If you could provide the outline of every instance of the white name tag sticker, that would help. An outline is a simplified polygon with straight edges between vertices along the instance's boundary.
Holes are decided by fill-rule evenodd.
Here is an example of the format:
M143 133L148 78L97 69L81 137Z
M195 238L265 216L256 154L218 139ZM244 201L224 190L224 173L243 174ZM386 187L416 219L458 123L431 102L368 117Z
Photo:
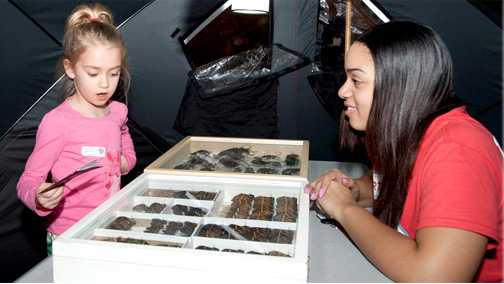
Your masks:
M84 156L99 157L105 157L105 148L103 147L99 147L83 146L81 150L81 154Z

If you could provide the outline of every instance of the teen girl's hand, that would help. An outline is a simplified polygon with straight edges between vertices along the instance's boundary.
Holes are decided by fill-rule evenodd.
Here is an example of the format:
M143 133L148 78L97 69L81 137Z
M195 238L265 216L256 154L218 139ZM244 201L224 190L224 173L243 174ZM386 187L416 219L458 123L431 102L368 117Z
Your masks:
M48 191L40 195L38 193L48 187L52 185L52 183L43 183L37 188L36 195L36 205L42 209L51 210L55 208L60 202L62 198L63 194L63 190L64 186L61 186Z
M354 195L355 200L359 200L360 194L360 188L353 186L357 184L348 176L338 169L334 169L329 171L325 171L323 175L318 178L305 186L304 191L310 195L310 200L316 200L323 197L331 182L336 181L344 181L346 186L351 190L353 197Z
M336 220L341 216L340 212L344 211L346 207L351 206L355 206L362 207L358 204L354 195L354 191L349 190L348 181L346 185L344 181L347 178L343 178L340 180L332 180L326 188L325 194L317 199L317 206L320 208ZM351 181L354 186L358 184Z

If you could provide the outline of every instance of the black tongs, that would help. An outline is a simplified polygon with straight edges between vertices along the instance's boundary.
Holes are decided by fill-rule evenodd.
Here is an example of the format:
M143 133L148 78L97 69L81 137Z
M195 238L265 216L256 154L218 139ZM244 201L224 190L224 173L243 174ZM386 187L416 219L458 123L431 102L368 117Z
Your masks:
M72 179L84 173L97 168L102 167L102 165L100 165L98 160L93 160L80 168L71 174L67 176L59 181L46 188L38 193L38 195L40 195L50 190L61 186Z

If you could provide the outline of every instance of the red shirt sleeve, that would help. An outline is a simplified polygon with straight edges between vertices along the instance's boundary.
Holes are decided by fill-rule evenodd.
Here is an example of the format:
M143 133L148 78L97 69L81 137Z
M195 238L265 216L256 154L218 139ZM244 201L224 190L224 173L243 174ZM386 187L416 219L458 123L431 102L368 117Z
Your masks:
M498 241L499 207L498 192L500 186L496 175L500 174L484 156L476 150L457 143L446 143L439 145L429 156L419 183L422 187L420 199L420 214L417 229L435 226L453 227L483 234Z

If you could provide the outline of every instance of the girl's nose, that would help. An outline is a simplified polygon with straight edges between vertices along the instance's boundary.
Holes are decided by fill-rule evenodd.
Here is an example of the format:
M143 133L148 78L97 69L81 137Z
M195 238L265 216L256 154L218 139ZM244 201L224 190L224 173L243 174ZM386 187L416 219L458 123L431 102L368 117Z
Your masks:
M99 87L102 88L107 88L109 85L108 79L106 74L105 76L101 76L101 78L99 82Z
M343 85L342 85L338 91L338 95L341 99L345 99L349 97L351 94L349 90L348 91L348 86L349 80L347 79Z

